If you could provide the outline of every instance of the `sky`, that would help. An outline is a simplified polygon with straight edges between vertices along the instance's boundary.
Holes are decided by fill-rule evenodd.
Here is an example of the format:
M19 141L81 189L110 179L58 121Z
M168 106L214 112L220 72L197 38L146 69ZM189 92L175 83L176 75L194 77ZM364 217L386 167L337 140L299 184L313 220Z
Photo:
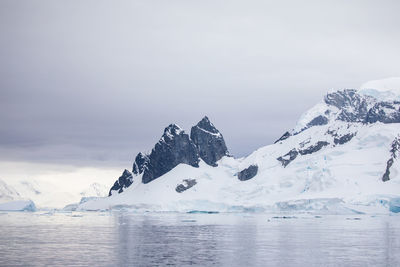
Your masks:
M99 167L106 166L130 168L136 154L141 151L150 151L169 123L176 123L188 132L206 114L223 135L231 154L237 157L245 156L258 148L272 143L286 131L294 127L301 114L314 105L331 89L356 88L367 81L400 75L400 15L400 1L342 1L236 1L146 0L118 1L1 0L0 8L0 161L29 162Z

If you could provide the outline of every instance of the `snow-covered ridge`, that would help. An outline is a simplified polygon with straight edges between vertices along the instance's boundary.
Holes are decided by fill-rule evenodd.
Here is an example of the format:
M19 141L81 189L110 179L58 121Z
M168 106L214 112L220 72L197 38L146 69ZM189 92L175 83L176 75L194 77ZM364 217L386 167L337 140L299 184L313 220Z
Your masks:
M131 209L137 211L170 211L189 212L194 210L224 212L291 212L328 213L377 213L400 212L400 142L400 103L388 93L396 90L374 90L385 95L367 94L364 90L346 89L328 93L320 103L303 114L294 129L286 133L274 144L262 147L245 158L236 159L230 156L222 135L206 116L191 128L190 135L174 123L169 125L150 153L138 153L131 171L125 170L122 175L114 175L114 185L110 182L107 189L94 179L72 195L74 204L68 205L67 210L92 210ZM6 201L14 201L26 196L23 192L28 192L29 198L39 200L49 206L44 200L44 191L61 194L47 179L37 181L33 180L14 183L0 184L0 193L11 196ZM72 187L71 180L62 182L65 187ZM76 196L84 197L79 203ZM75 185L83 186L75 179ZM100 197L108 193L110 197ZM67 199L69 194L63 194Z
M374 97L382 101L391 100L400 100L400 77L394 77L390 78L370 81L369 81L360 86L359 90L358 90L360 94L369 95Z
M291 134L296 134L310 127L318 125L324 125L332 122L336 120L351 122L370 123L380 122L387 123L396 123L400 122L400 78L388 78L390 79L379 80L367 82L358 89L345 89L337 91L331 91L325 96L324 101L319 103L304 113L300 118L297 124L291 132Z
M132 183L119 194L114 194L107 198L100 198L86 201L75 206L81 210L92 210L122 208L140 211L175 211L186 212L194 210L235 212L239 211L340 213L379 212L383 213L400 211L400 162L398 158L398 137L400 133L400 107L395 99L388 98L383 101L375 95L368 95L354 89L346 89L328 93L322 102L302 115L297 125L291 132L287 132L274 144L260 148L246 158L236 159L228 156L226 147L215 164L205 163L204 153L197 166L181 163L151 182L145 183L141 182L141 173L136 173ZM201 153L214 151L218 139L208 139L219 133L206 116L201 122L192 127L191 140L195 141L197 148ZM205 140L198 139L195 134L207 134ZM147 162L143 155L138 162Z

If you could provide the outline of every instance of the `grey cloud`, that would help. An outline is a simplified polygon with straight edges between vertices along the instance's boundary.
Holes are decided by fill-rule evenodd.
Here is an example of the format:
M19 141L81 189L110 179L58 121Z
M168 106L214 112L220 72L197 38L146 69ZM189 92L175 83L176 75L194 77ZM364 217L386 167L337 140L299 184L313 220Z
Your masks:
M332 88L356 87L368 80L400 75L398 70L400 39L398 32L400 24L399 1L276 1L21 1L4 0L0 2L0 121L0 143L1 159L32 160L77 162L84 164L94 162L128 162L138 151L150 149L162 133L163 128L171 122L175 122L188 129L207 114L224 135L228 146L234 155L242 156L263 145L271 143L287 130L293 127L300 114L322 99L326 91Z

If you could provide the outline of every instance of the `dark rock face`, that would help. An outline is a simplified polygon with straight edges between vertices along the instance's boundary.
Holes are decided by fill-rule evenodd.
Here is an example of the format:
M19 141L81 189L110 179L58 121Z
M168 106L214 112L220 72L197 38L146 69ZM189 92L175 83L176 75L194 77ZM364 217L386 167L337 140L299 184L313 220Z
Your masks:
M194 167L199 167L199 155L196 146L186 133L178 126L174 124L170 124L164 131L164 133L160 140L155 146L148 157L148 160L143 171L142 182L146 184L168 172L177 166L177 165L182 163L190 165Z
M320 115L311 120L305 127L292 134L292 135L296 135L311 127L321 125L327 125L329 122L328 116L332 115L336 116L336 120L355 123L374 123L378 122L385 123L400 123L400 101L381 101L381 102L372 96L360 94L354 89L346 89L330 93L325 96L324 101L329 107ZM336 144L343 144L351 140L350 135L341 137L336 139ZM279 139L275 143L282 141L292 136L287 132ZM336 107L333 110L332 107Z
M282 156L276 159L282 163L283 167L285 167L295 159L300 153L300 155L304 155L311 154L320 150L325 146L329 145L329 143L325 141L319 141L314 145L312 145L304 149L298 149L300 150L294 149L293 149L283 156Z
M136 175L143 173L143 172L147 165L149 160L149 157L146 155L140 152L136 157L133 165L133 169L132 172Z
M258 171L258 166L256 165L250 165L249 167L241 171L237 174L239 180L241 181L245 181L251 179L256 176L256 175Z
M191 128L190 138L197 147L200 158L209 165L214 166L218 166L216 162L224 156L230 155L229 153L222 135L214 126L209 120L208 117L204 117L199 123Z
M286 154L285 155L278 158L276 159L281 162L284 167L285 167L297 157L299 153L296 149L293 149Z
M187 190L197 184L197 181L194 179L184 179L182 184L177 185L176 190L175 188L176 192L181 193Z
M328 124L328 120L327 117L323 116L324 115L320 115L318 116L309 122L306 127L308 128L313 126L324 125Z
M394 102L380 102L375 104L368 112L365 122L368 123L382 122L383 123L400 123L400 102L396 101L392 101Z
M217 166L216 162L224 156L229 155L225 142L222 135L205 116L198 124L191 129L191 137L182 130L179 126L172 124L165 128L164 133L158 142L152 150L150 154L138 153L135 159L132 169L133 174L138 175L142 175L142 182L146 184L167 173L181 163L190 165L194 167L199 167L200 157L208 164L212 166ZM117 181L112 190L121 189ZM126 182L124 187L127 187L132 183ZM188 184L191 185L192 181L188 179Z
M291 135L289 132L285 132L279 139L274 142L275 143L277 143L284 140L288 139Z
M393 164L394 161L393 158L390 158L387 162L386 170L383 176L382 177L382 181L385 182L390 180L390 169Z
M329 143L325 141L318 141L316 144L309 147L305 149L301 150L299 150L299 153L302 155L311 154L318 151L323 148L323 147L328 145Z
M329 93L324 99L326 104L331 105L337 107L340 111L337 119L342 121L351 122L364 122L367 115L368 109L368 104L375 100L371 97L359 95L356 90L352 89L344 89L346 90L338 91L333 93Z
M327 95L324 100L326 104L334 106L340 110L337 119L342 121L351 122L373 123L377 122L388 123L400 123L400 102L396 101L386 102L388 101L379 102L374 98L370 96L359 95L355 89L346 89L346 90L334 92Z
M399 156L400 152L400 137L398 137L392 142L391 147L391 151L390 149L391 156L387 162L386 170L382 178L382 181L385 182L390 180L390 169L394 162Z
M342 136L336 136L334 139L334 144L336 145L340 144L341 145L346 143L350 141L356 134L354 133L348 133L350 134L346 134Z
M123 192L125 188L129 187L133 182L133 178L132 173L125 169L121 176L118 179L111 188L109 192L109 196L110 196L112 195L112 191L118 191L118 193L122 193Z

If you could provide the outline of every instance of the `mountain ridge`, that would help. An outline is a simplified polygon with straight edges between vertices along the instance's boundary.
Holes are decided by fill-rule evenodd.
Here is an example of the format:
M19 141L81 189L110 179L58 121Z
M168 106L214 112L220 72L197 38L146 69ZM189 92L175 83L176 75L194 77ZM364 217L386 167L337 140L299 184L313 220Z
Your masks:
M101 209L105 207L124 206L138 210L142 209L160 211L183 211L193 209L214 209L219 211L252 210L279 210L283 207L293 207L293 209L348 212L375 209L386 212L400 195L400 168L398 160L398 147L395 142L400 134L400 103L395 99L382 99L361 89L345 89L327 93L323 101L304 113L300 118L296 126L282 135L275 143L261 148L244 158L236 159L230 156L225 144L219 152L217 143L218 139L206 139L223 137L212 124L207 116L191 129L190 137L186 141L193 142L198 152L197 165L181 161L169 170L147 183L140 182L144 172L136 171L137 182L124 189L121 194L113 194L108 198L85 202L77 209ZM134 170L146 169L149 156L139 153L135 160ZM167 137L173 139L185 132L181 128ZM200 143L192 132L207 134ZM201 153L205 143L206 153ZM387 90L379 90L387 95ZM216 157L209 156L212 151Z

